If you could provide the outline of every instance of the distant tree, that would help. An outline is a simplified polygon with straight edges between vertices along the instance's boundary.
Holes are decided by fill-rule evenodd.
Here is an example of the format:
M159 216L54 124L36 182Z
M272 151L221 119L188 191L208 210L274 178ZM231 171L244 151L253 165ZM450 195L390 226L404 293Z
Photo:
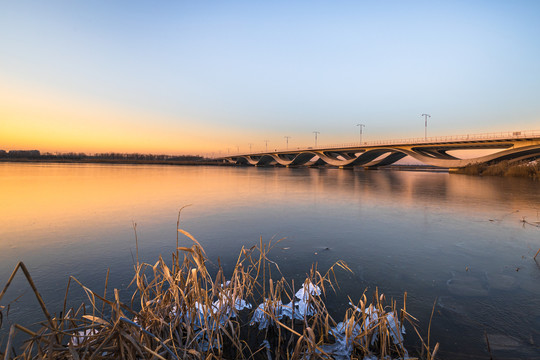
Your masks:
M25 158L30 159L39 158L40 156L40 151L38 150L10 150L6 155L10 158Z

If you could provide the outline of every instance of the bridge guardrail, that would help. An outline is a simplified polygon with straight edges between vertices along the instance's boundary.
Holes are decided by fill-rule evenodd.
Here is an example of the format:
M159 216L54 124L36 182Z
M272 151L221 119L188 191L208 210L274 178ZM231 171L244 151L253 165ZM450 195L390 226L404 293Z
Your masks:
M470 141L481 140L493 140L529 138L540 138L540 130L529 130L527 131L520 131L500 132L460 135L442 136L423 138L410 138L386 140L379 140L363 142L359 142L335 144L314 147L310 146L284 149L285 148L277 148L274 152L289 152L315 150L353 147L395 145L424 144L431 143ZM240 155L258 155L267 154L269 151L260 151L249 153L241 152L233 153L223 157L228 157Z

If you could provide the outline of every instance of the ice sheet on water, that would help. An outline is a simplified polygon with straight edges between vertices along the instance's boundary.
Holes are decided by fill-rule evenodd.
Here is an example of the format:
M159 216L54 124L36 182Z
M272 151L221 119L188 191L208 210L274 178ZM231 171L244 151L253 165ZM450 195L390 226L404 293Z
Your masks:
M219 299L214 302L212 306L212 310L214 314L220 312L228 317L235 317L236 315L235 311L233 311L230 305L231 300L231 295L227 292L222 294L221 294ZM234 308L236 311L240 311L244 309L251 309L252 305L244 300L245 299L237 298L234 301Z
M321 290L319 286L313 284L309 281L308 281L303 284L303 287L298 290L295 295L300 301L307 302L309 299L309 295L315 296L319 296L321 294Z
M335 340L334 344L329 344L321 345L321 349L332 356L336 360L346 360L350 359L354 349L353 339L358 338L366 329L372 329L371 345L374 345L379 336L378 329L379 324L383 321L384 325L388 328L391 339L394 344L402 344L405 331L405 327L400 323L394 312L380 313L376 306L371 305L364 309L366 319L362 327L359 323L350 322L348 323L341 322L329 331L329 334L334 336ZM259 331L264 329L273 324L269 314L274 313L274 317L280 320L285 317L303 320L305 316L315 315L316 311L310 303L310 297L318 296L322 293L319 287L307 281L294 295L299 301L292 301L284 306L281 301L272 303L267 299L257 307L249 325L258 324ZM362 309L351 303L349 303L357 312L362 312ZM369 355L363 358L369 360L374 358Z
M269 303L267 299L261 304L257 308L250 322L250 326L258 323L259 330L265 329L271 322L268 314L274 311L274 315L279 321L284 317L291 319L303 320L307 316L315 315L316 311L310 303L310 296L319 296L321 293L321 289L317 286L308 281L306 281L300 289L296 292L295 296L299 301L292 301L284 306L281 301ZM271 306L274 309L270 309Z
M244 300L242 299L237 299L235 303L235 306L236 310L240 311L246 308L249 309L253 308L252 307L252 305Z
M346 360L350 359L353 350L353 346L352 339L346 336L348 324L341 322L331 329L329 334L333 335L335 339L335 343L333 344L322 345L321 348L323 351L333 356L334 360ZM353 338L359 335L361 331L360 327L357 325L352 329L351 333Z
M196 330L206 327L216 328L218 323L223 326L230 318L234 318L237 312L246 309L251 309L252 305L248 302L238 296L234 299L229 290L224 290L218 297L218 299L209 305L196 301L191 309L188 308L187 311L182 312L176 305L173 305L170 314L171 318L178 317L182 317L184 322L189 323L193 320L193 324ZM215 321L217 315L219 316L218 321ZM227 282L226 286L230 283L231 282Z
M403 335L401 334L406 334L404 325L399 326L399 320L396 319L395 314L396 313L391 312L386 314L387 322L387 326L390 331L390 335L394 344L404 343L403 342Z
M255 311L249 325L252 325L258 323L259 330L263 330L273 323L270 314L271 314L279 320L283 317L282 308L282 301L271 302L265 299L265 301L259 305Z
M378 337L378 323L384 319L390 335L394 344L398 344L403 342L403 335L406 332L404 326L399 327L399 322L396 317L395 313L391 312L384 314L379 314L379 312L372 304L363 310L366 315L365 323L361 327L360 324L351 322L347 323L341 322L331 329L329 333L335 337L335 344L322 345L321 349L332 356L335 360L341 360L350 359L354 348L353 343L353 339L357 338L365 329L373 329L373 334L370 345L374 345ZM361 312L362 310L351 303L349 303L356 311ZM377 358L369 355L363 358L368 359ZM407 359L407 353L405 349L405 355Z
M399 321L397 320L394 312L390 312L381 315L381 321L386 317L386 326L389 330L390 335L394 344L398 344L403 342L403 335L401 335L406 333L404 325L399 326ZM378 323L379 319L379 312L372 304L365 308L366 319L364 329L368 329L373 327L375 331L374 335L372 339L372 344L377 340L378 336L378 329L374 327L376 327ZM361 312L361 309L350 302L349 303L356 311Z
M269 341L265 339L260 345L265 347L266 349L266 355L268 360L272 360L271 347Z

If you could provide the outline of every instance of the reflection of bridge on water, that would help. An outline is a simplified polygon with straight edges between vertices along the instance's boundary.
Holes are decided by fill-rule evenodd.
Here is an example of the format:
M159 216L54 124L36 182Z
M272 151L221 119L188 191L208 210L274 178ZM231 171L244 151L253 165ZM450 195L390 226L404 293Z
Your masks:
M307 148L292 150L278 150L266 152L238 154L222 157L227 161L239 164L249 164L257 166L280 165L285 166L318 165L328 165L349 168L356 166L373 168L390 165L403 158L409 156L427 165L448 168L458 168L477 163L492 163L507 160L513 161L532 160L540 157L540 131L522 131L518 132L497 133L416 139L397 140L335 145L316 148ZM463 159L449 153L457 150L494 150L492 154L467 159Z

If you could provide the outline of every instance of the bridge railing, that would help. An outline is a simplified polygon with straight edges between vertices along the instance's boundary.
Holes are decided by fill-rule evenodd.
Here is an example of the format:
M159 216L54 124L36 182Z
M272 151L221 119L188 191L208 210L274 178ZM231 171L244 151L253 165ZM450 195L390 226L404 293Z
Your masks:
M270 152L290 152L316 150L356 147L368 147L392 145L429 144L433 144L449 142L475 141L498 140L509 139L507 140L529 138L540 138L540 130L529 130L525 131L499 132L459 135L413 138L409 138L385 140L377 140L373 141L332 144L314 147L310 146L299 147L279 148L268 151L258 151L250 153L241 152L228 155L227 157L238 155L259 155L266 154Z

